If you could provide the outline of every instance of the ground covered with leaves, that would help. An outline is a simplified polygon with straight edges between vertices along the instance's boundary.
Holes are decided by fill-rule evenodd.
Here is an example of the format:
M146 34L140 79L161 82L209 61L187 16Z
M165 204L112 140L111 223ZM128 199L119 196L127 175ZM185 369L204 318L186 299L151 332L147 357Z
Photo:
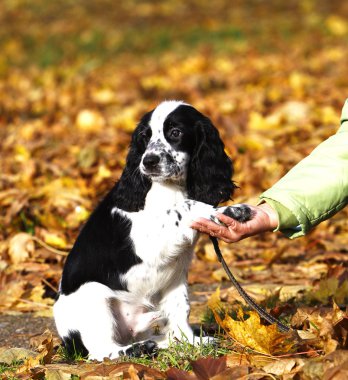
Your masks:
M140 116L164 99L183 99L211 118L219 130L235 166L235 180L239 187L232 201L255 203L259 194L270 186L318 144L337 130L348 84L348 3L339 1L214 1L83 1L5 0L0 3L0 150L0 312L4 315L33 315L50 318L64 260L81 226L97 202L119 177L123 167L131 134ZM246 307L227 279L207 239L201 238L189 276L193 296L191 322L204 324L207 329L220 328L220 345L194 348L183 341L154 358L142 358L129 364L126 359L93 363L77 358L67 358L55 334L42 328L42 335L25 338L33 350L4 345L6 323L0 323L0 374L3 378L68 379L257 379L346 379L348 375L348 318L346 310L348 299L348 211L344 210L303 238L291 242L279 234L266 234L231 245L221 244L225 258L249 294L295 331L281 334L274 326L268 326Z

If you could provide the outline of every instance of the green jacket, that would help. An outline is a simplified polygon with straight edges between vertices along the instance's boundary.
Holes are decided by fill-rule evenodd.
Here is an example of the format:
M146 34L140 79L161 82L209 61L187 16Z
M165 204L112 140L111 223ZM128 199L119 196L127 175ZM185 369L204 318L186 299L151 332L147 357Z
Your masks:
M273 186L260 196L261 202L266 201L277 211L279 219L278 229L290 238L294 238L305 235L309 230L321 222L329 218L346 206L348 202L348 98L342 110L341 125L336 134L327 139L313 150L310 155L303 159Z

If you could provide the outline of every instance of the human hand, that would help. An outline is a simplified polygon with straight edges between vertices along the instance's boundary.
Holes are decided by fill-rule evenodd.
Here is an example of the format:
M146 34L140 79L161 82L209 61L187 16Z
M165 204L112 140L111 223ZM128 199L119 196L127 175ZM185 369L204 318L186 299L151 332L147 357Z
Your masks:
M278 216L275 210L271 206L266 203L262 203L260 206L252 206L248 205L252 211L252 219L246 222L242 223L221 213L217 213L216 218L224 225L220 225L210 220L203 218L199 218L191 223L191 228L192 228L218 238L228 243L236 242L245 238L251 236L264 232L274 230L278 225Z

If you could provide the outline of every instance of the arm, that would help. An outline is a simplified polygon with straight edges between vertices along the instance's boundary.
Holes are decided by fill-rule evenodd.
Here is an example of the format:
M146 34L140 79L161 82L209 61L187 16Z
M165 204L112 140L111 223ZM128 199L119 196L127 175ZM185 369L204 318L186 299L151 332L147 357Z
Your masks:
M315 148L312 153L301 161L273 186L260 196L261 201L267 202L278 214L279 224L276 230L279 230L291 238L305 235L312 228L335 214L347 205L348 201L348 99L342 109L341 126L337 133L326 140Z
M341 126L337 133L322 143L307 157L298 164L273 186L260 196L261 204L255 207L250 206L254 213L253 219L243 224L237 222L225 216L219 216L219 220L225 223L226 227L219 226L202 218L197 219L191 226L203 232L212 234L228 242L233 242L266 231L279 230L292 239L305 234L316 225L332 216L344 207L348 202L348 99L342 111Z

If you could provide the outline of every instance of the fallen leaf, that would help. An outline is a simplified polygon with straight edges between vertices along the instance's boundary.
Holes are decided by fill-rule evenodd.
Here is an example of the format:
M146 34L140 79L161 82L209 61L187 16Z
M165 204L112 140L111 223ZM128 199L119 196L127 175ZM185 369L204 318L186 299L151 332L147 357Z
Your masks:
M66 249L68 245L64 235L60 232L51 230L49 231L42 229L40 232L45 243L49 245L49 246L53 246L57 248Z
M107 364L103 363L95 366L92 370L87 367L84 372L79 371L79 375L81 378L81 380L101 380L106 378L111 379L117 379L123 376L127 376L132 380L143 379L145 375L154 380L165 379L165 375L160 371L140 364L130 363L119 363L115 364L113 363Z
M32 236L26 233L22 232L12 237L9 242L9 246L8 253L12 263L15 264L25 261L32 255L35 249L34 240L33 242Z
M11 309L18 300L21 297L25 290L26 282L24 281L11 281L6 284L2 288L0 294L0 309L1 311L5 311Z
M43 333L39 335L33 336L30 339L30 346L36 349L36 351L40 353L40 356L44 364L48 364L51 363L52 358L55 353L54 347L56 347L57 346L59 341L54 339L51 331L47 329Z
M343 36L347 34L348 34L348 24L345 19L337 15L332 15L327 18L325 22L326 26L331 33L336 36Z
M278 359L264 366L263 369L265 372L273 374L278 376L282 376L291 373L293 369L296 365L296 360L294 359Z
M226 357L217 358L207 357L209 358L204 358L191 362L192 369L198 379L207 380L217 375L222 372L226 369Z
M323 378L323 380L346 380L348 377L348 361L343 362L343 363L332 368L327 369L324 373Z
M88 109L84 109L79 112L76 119L76 124L79 129L85 132L98 132L101 130L105 123L103 116L97 111Z
M13 348L1 347L0 350L0 363L4 363L8 365L16 361L18 361L30 358L34 358L37 356L37 352L35 352L31 350L23 348Z
M192 372L189 372L175 368L171 368L165 372L168 380L199 380L196 375Z
M231 318L227 313L223 311L220 299L220 292L219 287L208 302L208 305L214 314L216 321L226 332L231 338L243 346L248 347L263 354L273 355L291 351L295 343L291 333L283 333L279 331L276 325L266 326L261 324L260 316L256 312L252 311L248 312L248 316L244 319L244 315L240 308L238 312L238 316L242 321L237 321ZM222 313L224 313L224 317L220 317Z
M216 375L208 379L213 380L238 380L246 378L251 377L254 379L258 379L258 376L256 376L250 373L250 371L249 367L245 366L238 366L240 367L228 368ZM262 379L263 375L261 375Z

